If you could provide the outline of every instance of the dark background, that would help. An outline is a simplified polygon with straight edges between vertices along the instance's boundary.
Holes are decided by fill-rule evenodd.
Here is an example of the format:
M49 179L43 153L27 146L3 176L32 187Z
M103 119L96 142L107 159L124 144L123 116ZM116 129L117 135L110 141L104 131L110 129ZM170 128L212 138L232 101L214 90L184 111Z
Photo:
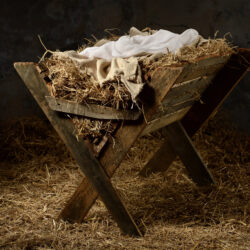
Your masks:
M250 47L250 35L249 31L250 19L250 0L189 0L181 1L153 0L74 0L64 1L56 0L46 1L42 0L22 1L1 0L0 17L0 123L8 122L17 118L36 115L42 117L42 113L24 85L17 75L13 68L13 62L20 61L38 61L44 51L37 37L39 33L47 47L51 50L60 49L60 50L75 49L84 42L84 38L90 38L92 33L98 38L102 38L105 28L118 28L123 32L127 32L132 25L140 29L146 27L167 29L174 32L181 32L188 28L195 28L205 37L213 37L216 31L219 30L219 36L223 37L225 33L230 32L232 36L234 44L240 47ZM250 74L248 74L227 100L223 107L229 114L231 119L241 129L250 133Z

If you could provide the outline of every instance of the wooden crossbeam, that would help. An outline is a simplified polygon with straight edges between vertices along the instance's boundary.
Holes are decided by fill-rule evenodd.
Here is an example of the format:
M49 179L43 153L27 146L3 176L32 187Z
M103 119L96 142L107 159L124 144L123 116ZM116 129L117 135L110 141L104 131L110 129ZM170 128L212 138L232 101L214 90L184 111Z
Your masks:
M125 156L127 152L135 141L140 135L146 126L145 120L135 122L124 122L124 123L114 136L115 144L111 141L107 146L106 150L102 153L99 160L108 175L111 177ZM60 214L59 218L73 222L82 222L84 218L95 201L98 197L98 193L94 190L86 179L83 179L82 183L79 186ZM153 106L144 105L144 115L149 119L154 114L157 107L161 102L183 70L180 66L172 69L161 69L154 72L150 86L154 92L155 97L155 101Z
M180 122L174 122L165 128L165 132L169 142L171 146L174 150L175 154L178 155L187 169L192 179L200 186L205 186L214 182L213 178L200 156L196 150L191 140Z
M48 90L39 72L39 68L33 63L16 63L15 67L28 88L68 148L86 176L64 208L59 217L74 222L81 222L99 195L117 223L123 232L130 235L142 235L140 231L110 182L110 179L126 154L134 142L143 132L147 126L146 121L151 121L154 114L163 101L166 95L173 86L177 87L184 82L206 75L210 76L217 73L224 65L228 57L209 57L201 60L195 64L187 64L181 67L176 66L172 67L160 68L154 71L149 87L154 95L154 102L144 106L144 116L145 120L141 119L137 121L125 121L114 136L114 143L109 142L104 150L100 155L98 160L83 141L77 141L73 134L73 124L69 121L61 117L54 111L50 109L45 99L48 94ZM172 144L165 142L162 148L157 153L146 167L148 173L165 169L173 161L177 154L179 154L186 165L190 167L190 160L187 160L187 152L195 158L195 167L192 169L188 168L189 172L195 171L206 170L202 161L192 145L191 141L187 135L192 135L201 125L221 104L227 95L242 77L249 66L248 62L239 66L239 61L233 66L232 59L228 65L238 68L233 74L234 82L231 78L228 85L222 83L222 89L220 92L221 85L220 80L224 80L225 74L230 72L230 69L213 82L212 88L201 97L208 107L202 109L197 103L190 109L185 117L182 121L182 125L178 124L170 125L166 131ZM173 135L175 133L179 134L177 136L184 146L173 147ZM213 181L211 176L207 175L199 184ZM194 119L192 118L204 110L206 114ZM216 101L212 100L212 95L218 91ZM239 52L236 58L240 57L241 53ZM193 175L194 180L198 178ZM246 54L249 56L249 49ZM195 125L190 125L193 121ZM175 109L172 106L171 111Z
M125 206L120 199L112 185L109 178L114 172L133 143L144 129L146 125L145 120L137 121L137 124L129 123L123 125L117 132L115 136L115 144L110 143L100 161L97 160L87 146L83 141L77 141L73 134L74 128L71 122L59 116L56 112L49 108L48 104L45 99L48 94L48 90L44 81L39 73L39 68L33 63L15 63L15 68L38 103L50 121L53 126L68 148L87 178L82 183L74 195L71 199L71 203L63 210L61 217L71 221L83 219L85 215L94 202L98 195L99 195L121 229L125 234L134 235L141 235L141 232L130 215ZM183 68L166 69L162 75L162 70L154 72L155 79L150 86L156 97L153 107L145 105L145 115L150 118L153 114L155 109L161 102L178 77ZM83 204L85 208L83 215Z
M205 74L210 75L215 74L218 70L222 68L225 63L228 59L228 57L211 57L202 59L196 64L191 65L187 64L182 67L171 67L161 68L154 72L152 76L152 80L149 85L155 92L155 102L154 106L144 107L144 115L147 121L150 121L156 112L156 108L161 105L162 102L172 86L177 85L181 83L201 76ZM100 161L105 170L110 177L112 176L127 152L134 142L143 132L146 126L144 121L139 127L134 123L125 122L123 126L117 133L115 136L115 145L113 146L109 145L104 153L100 158ZM81 222L84 218L98 196L94 189L89 185L88 181L84 179L64 208L59 216L59 218L73 222Z
M219 72L213 80L211 84L205 91L201 97L202 103L196 102L182 120L181 123L189 136L192 137L201 126L211 117L216 113L226 98L232 91L237 85L240 81L245 75L249 69L250 61L250 49L239 49L237 54L232 55L232 56L226 65ZM142 176L147 176L153 173L162 172L166 171L175 159L177 155L173 149L167 138L166 138L165 142L141 171L140 174ZM204 175L207 175L206 170L204 170Z
M65 118L61 118L58 113L50 109L44 97L49 94L45 83L39 73L39 69L34 63L15 63L15 68L38 103L57 132L68 148L83 172L100 196L106 206L121 229L125 234L141 236L142 234L129 213L117 194L111 183L109 178L100 164L90 151L87 145L82 141L77 141L77 140L73 133L74 129L73 124Z

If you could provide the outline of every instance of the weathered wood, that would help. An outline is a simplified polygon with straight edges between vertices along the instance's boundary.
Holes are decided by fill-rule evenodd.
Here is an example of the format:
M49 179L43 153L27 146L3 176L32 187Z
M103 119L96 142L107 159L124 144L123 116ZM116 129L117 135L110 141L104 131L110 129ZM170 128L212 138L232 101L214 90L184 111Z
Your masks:
M191 107L191 105L189 105L189 106L172 113L168 114L167 114L152 121L148 123L146 128L145 129L142 133L142 136L155 131L172 123L178 121L182 119Z
M151 121L149 121L149 123L162 118L167 115L175 112L186 107L190 106L196 101L200 100L202 94L209 84L214 77L212 74L211 76L205 77L201 77L194 79L190 81L184 82L171 89L159 107L156 113L152 116Z
M195 183L196 183L200 186L205 186L210 184L214 184L214 181L206 166L199 155L194 146L191 140L183 127L180 122L176 122L167 126L164 131L165 132L169 142L177 155L179 156L188 171L188 173Z
M232 56L223 69L218 73L209 86L205 91L202 96L203 103L198 102L191 108L182 121L182 124L186 131L189 136L193 136L198 129L212 116L216 113L225 99L232 91L237 85L247 72L249 68L250 56L250 49L239 49L237 54L232 55ZM152 173L153 173L166 171L171 164L176 158L176 153L172 149L167 139L166 140L161 147L155 154L152 158L145 166L140 173L143 177Z
M111 183L109 178L96 158L95 158L86 145L82 140L77 141L73 134L74 128L72 123L62 118L54 111L50 109L44 97L49 94L45 83L39 74L39 69L34 63L15 63L15 68L38 103L68 148L83 172L98 193L115 220L123 232L130 235L141 235L140 231L117 194Z
M169 142L167 144L167 138L166 138L164 143L163 144L159 149L153 156L150 160L141 170L139 174L140 176L145 177L146 177L153 173L162 172L166 171L166 166L170 166L171 165L173 161L173 156L175 160L176 154L174 150ZM168 153L168 157L165 156L166 152Z
M140 111L130 110L118 110L110 107L100 106L102 105L88 104L81 104L65 100L59 99L57 99L51 96L47 96L45 97L49 105L49 106L52 110L71 114L83 116L98 119L119 120L136 120L140 117L141 113Z
M188 133L193 136L195 133L202 125L205 122L218 111L218 109L224 101L230 94L247 72L250 66L250 49L239 49L237 54L232 55L231 60L225 66L216 76L209 87L207 88L202 97L203 104L199 103L195 104L183 120L182 123Z
M204 59L204 62L185 66L185 70L181 67L171 67L164 69L157 69L152 76L152 82L151 87L155 88L155 107L159 106L171 87L176 84L196 78L205 75L202 73L206 71L206 75L211 75L218 71L224 64L228 57L215 57ZM114 152L110 145L107 150L100 159L100 161L104 167L108 175L111 176L119 165L124 156L133 143L140 134L145 126L134 126L133 124L125 123L122 130L121 128L115 137ZM86 180L83 180L59 216L61 218L74 222L81 222L84 218L98 195L90 186ZM152 108L147 111L147 107L144 115L147 121L149 121L156 109ZM176 71L174 74L176 77L175 82L172 74L170 74L170 69L174 70L175 69L180 70L178 75ZM164 90L164 84L166 81L170 81L168 88ZM167 71L166 74L162 74L163 71ZM158 82L154 80L158 78Z
M182 75L178 79L174 86L186 81L188 81L196 78L205 76L214 75L218 73L224 66L228 60L229 60L230 56L222 56L224 57L218 56L211 56L213 57L208 57L200 58L197 62L193 63L189 63L182 65L184 68Z
M169 92L164 100L162 104L163 107L167 107L171 105L176 105L185 101L185 100L194 98L195 100L199 99L201 95L211 82L211 81L215 76L216 75L212 75L208 76L200 77L184 82L180 83L179 85L173 86L173 87Z
M129 149L135 141L140 135L146 126L146 122L142 120L137 122L131 122L125 121L123 125L117 132L114 136L114 144L112 140L100 157L100 161L106 172L110 177L112 176L126 154ZM73 222L82 222L82 221L98 196L98 193L91 187L86 179L84 179L75 192L64 208L58 217ZM156 109L178 78L182 71L182 67L178 68L167 68L155 71L152 77L151 86L154 90L155 102L153 106L145 106L144 111L144 115L150 118L154 113Z

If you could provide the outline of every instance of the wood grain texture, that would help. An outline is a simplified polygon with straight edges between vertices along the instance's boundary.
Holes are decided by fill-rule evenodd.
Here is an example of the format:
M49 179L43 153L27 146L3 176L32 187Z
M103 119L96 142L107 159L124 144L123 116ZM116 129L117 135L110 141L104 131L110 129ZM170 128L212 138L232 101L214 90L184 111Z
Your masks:
M88 117L97 119L112 120L136 120L140 117L141 113L140 111L128 110L118 110L110 107L100 106L102 105L88 104L83 104L75 103L70 101L59 99L57 99L51 96L46 96L46 102L47 100L49 106L52 110L71 114Z
M145 129L142 133L142 136L155 131L172 123L178 121L182 119L191 107L191 105L185 107L174 112L169 114L165 114L165 115L158 118L148 123L146 128Z
M114 142L110 141L109 145L107 145L106 151L103 152L100 157L100 161L105 170L107 174L111 177L132 145L146 127L146 122L142 119L140 121L136 121L124 122L124 123L114 136ZM72 222L82 222L87 213L98 196L98 193L91 187L86 179L84 179L75 192L62 211L59 217ZM154 95L156 99L153 106L144 106L144 113L147 117L151 117L165 96L181 73L183 68L178 68L170 69L166 68L167 69L156 70L152 79L151 86L154 91Z
M232 91L237 85L247 72L249 70L250 54L250 49L239 49L237 54L232 55L230 59L226 62L225 66L221 69L208 87L202 95L201 99L202 99L204 103L196 102L182 120L182 124L188 135L192 137L196 132L209 118L215 114L222 104L225 99ZM163 172L167 170L168 168L176 158L176 154L171 147L167 139L166 140L161 147L155 154L150 161L146 164L144 168L140 173L143 177L149 175L152 173Z
M39 69L34 63L15 63L15 68L38 103L46 115L57 132L68 148L83 172L95 189L99 194L105 205L121 229L125 234L141 236L142 234L117 194L111 183L109 178L98 161L93 155L87 146L82 140L78 141L73 134L74 129L73 124L66 119L61 118L56 112L50 109L44 97L49 94L45 83L39 73Z
M200 186L206 186L215 183L211 175L194 146L191 140L183 127L180 122L175 122L166 127L164 131L172 148L174 149L176 155L178 155L188 171L188 173L195 183L196 183Z
M155 102L154 107L145 107L144 115L146 120L149 121L154 114L166 95L173 86L185 81L191 80L204 75L202 71L206 71L206 75L211 75L218 71L222 67L224 62L229 58L227 57L223 58L219 57L205 58L203 62L192 65L186 65L184 69L181 67L172 67L157 69L152 75L152 80L150 86L154 91ZM133 143L146 127L145 122L139 126L135 126L132 122L126 122L121 129L120 128L115 136L115 143L112 147L112 141L106 151L100 159L100 161L104 168L107 174L111 177L121 162L126 153ZM90 186L86 180L83 180L75 192L62 211L59 217L73 222L81 222L84 218L98 195ZM86 189L86 193L82 192ZM169 84L166 86L166 81ZM75 207L82 208L81 210Z

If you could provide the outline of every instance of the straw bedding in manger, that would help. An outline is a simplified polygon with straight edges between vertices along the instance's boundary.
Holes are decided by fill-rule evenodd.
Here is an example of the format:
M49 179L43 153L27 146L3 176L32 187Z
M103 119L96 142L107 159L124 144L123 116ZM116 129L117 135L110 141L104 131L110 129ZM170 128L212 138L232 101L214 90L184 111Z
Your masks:
M150 156L162 142L160 132L140 138L128 153L126 158L112 179L114 184L137 223L146 225L146 235L142 238L134 238L121 235L120 231L101 201L97 200L83 224L71 224L61 221L56 221L57 216L67 200L81 181L82 175L69 153L48 122L36 119L21 120L8 127L1 128L0 133L1 153L0 178L0 249L159 249L248 249L250 244L249 231L249 181L250 137L237 131L218 115L196 134L194 142L215 178L218 187L211 190L200 190L190 181L180 161L176 160L165 174L156 174L146 178L139 177L138 172Z
M90 78L92 77L85 73L80 73L71 59L60 58L55 54L52 53L51 57L46 58L40 62L40 66L51 82L51 87L50 91L52 96L63 99L86 104L96 104L111 107L118 109L124 109L128 110L132 107L137 108L140 101L133 104L131 96L124 84L119 81L106 82L102 87ZM225 39L208 39L206 43L201 43L196 46L190 46L182 48L176 55L169 53L153 61L148 57L146 57L140 61L140 65L142 72L142 78L146 84L149 79L152 72L159 67L165 67L178 64L179 65L186 63L194 63L198 58L215 55L220 56L229 55L233 53L234 49L230 43ZM115 127L112 121L94 119L70 115L75 126L75 133L78 139L81 138L85 139L87 138L92 142L105 135L114 133ZM111 40L115 40L120 37L112 35L108 38ZM80 51L87 46L85 46L78 50ZM94 42L90 43L93 47Z

